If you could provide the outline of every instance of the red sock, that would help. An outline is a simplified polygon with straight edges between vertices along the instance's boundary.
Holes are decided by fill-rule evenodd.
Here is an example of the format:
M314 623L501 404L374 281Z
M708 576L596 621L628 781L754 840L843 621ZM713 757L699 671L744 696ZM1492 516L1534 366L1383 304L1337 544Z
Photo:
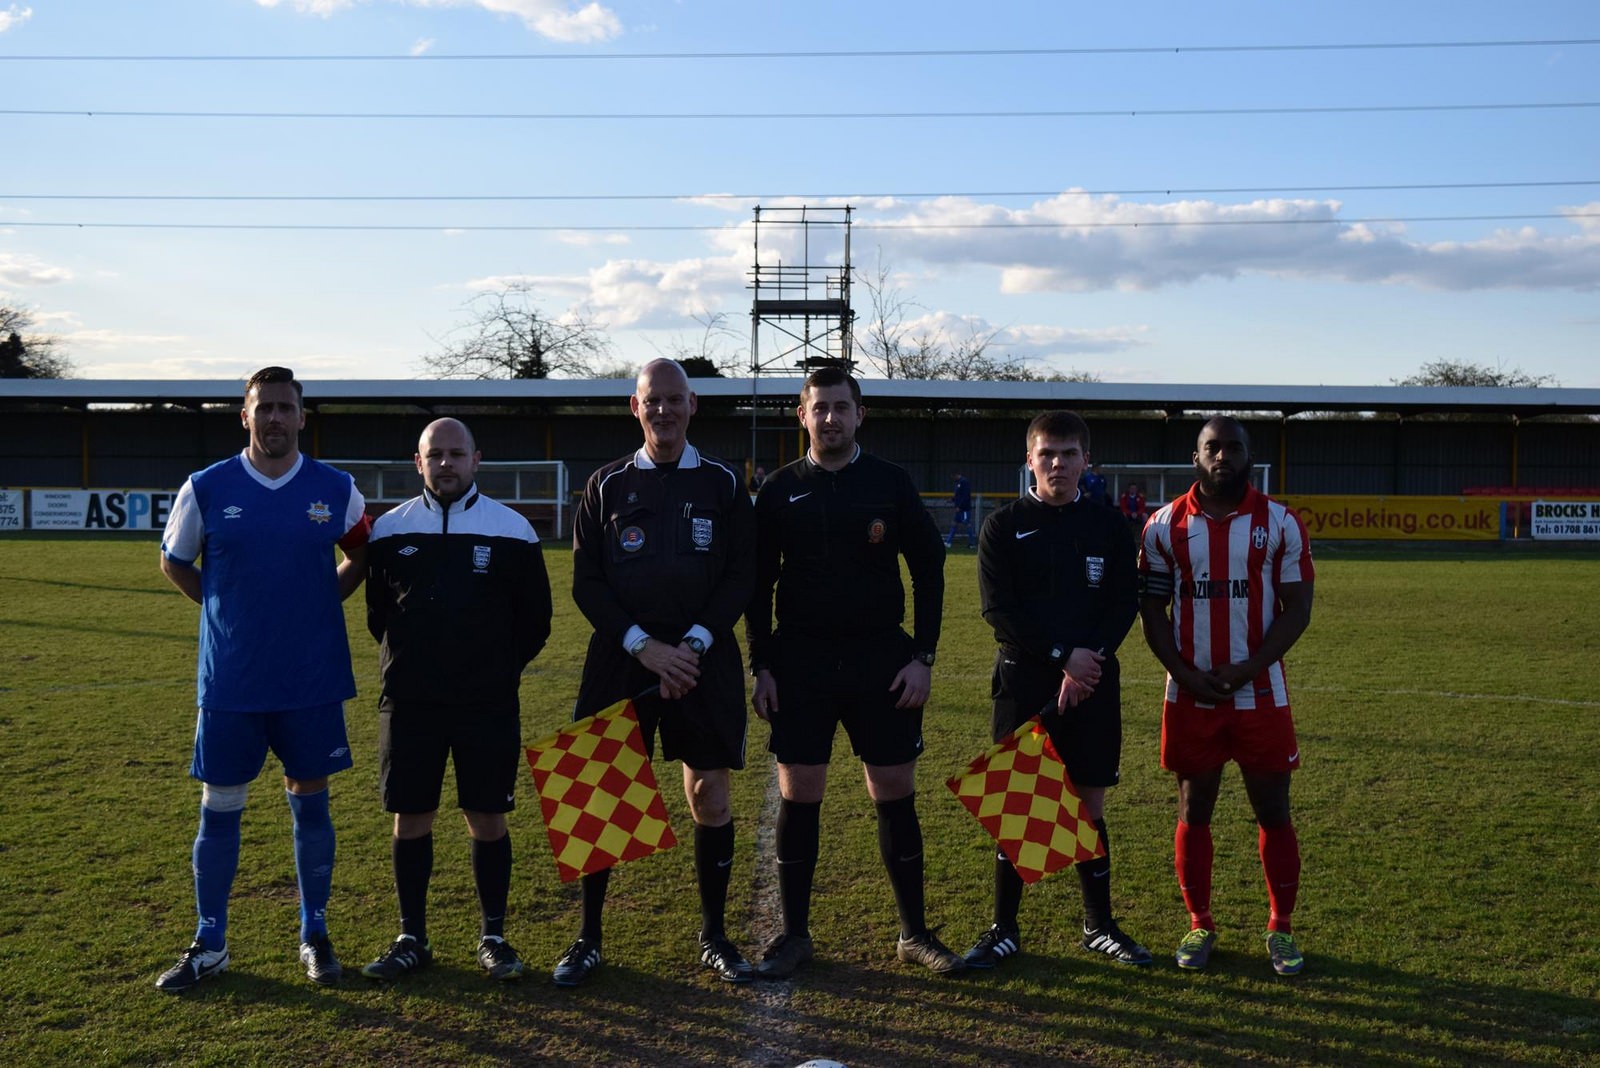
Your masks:
M1185 904L1190 914L1192 928L1216 930L1210 910L1213 860L1213 841L1210 825L1191 825L1179 821L1175 835L1175 868Z
M1301 869L1301 861L1295 829L1291 823L1276 827L1259 829L1259 850L1267 885L1271 912L1267 930L1291 934L1291 916L1295 905Z

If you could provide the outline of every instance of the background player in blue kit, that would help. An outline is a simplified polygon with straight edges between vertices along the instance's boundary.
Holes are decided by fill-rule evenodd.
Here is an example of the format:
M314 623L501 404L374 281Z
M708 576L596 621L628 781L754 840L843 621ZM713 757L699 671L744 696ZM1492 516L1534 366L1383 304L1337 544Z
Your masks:
M301 385L288 368L268 367L248 379L241 419L250 439L242 453L190 476L178 494L163 537L160 569L181 592L201 606L197 693L199 712L190 774L202 783L200 826L192 853L198 924L194 942L155 983L162 991L181 992L228 967L227 912L240 846L240 820L250 782L262 771L269 748L282 762L294 827L294 848L300 895L300 957L312 982L336 984L342 971L327 934L325 916L336 848L328 803L328 775L352 766L341 702L356 695L341 601L359 586L366 572L365 546L370 528L362 497L349 475L300 454L297 438L305 423ZM334 545L345 554L336 567Z
M960 532L964 530L969 548L976 546L976 534L971 514L972 502L972 484L962 473L956 473L954 480L951 497L953 513L950 530L946 540L947 547L953 547L955 539Z

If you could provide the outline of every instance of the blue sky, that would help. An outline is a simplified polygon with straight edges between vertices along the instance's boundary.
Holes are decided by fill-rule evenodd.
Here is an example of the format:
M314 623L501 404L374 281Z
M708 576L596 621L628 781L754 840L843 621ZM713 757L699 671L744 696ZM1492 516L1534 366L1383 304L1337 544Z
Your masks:
M1093 371L1108 381L1380 385L1442 357L1554 375L1564 386L1600 386L1600 106L1453 110L1465 105L1600 104L1600 45L1232 51L1240 47L1600 39L1600 6L1591 2L1219 3L663 2L564 3L557 0L0 0L0 301L30 307L89 377L240 377L264 363L287 363L309 378L407 378L466 315L464 302L511 279L529 284L551 316L576 309L607 328L618 362L635 363L701 335L695 316L726 315L729 353L748 344L751 200L706 199L705 194L759 193L762 205L852 203L856 266L888 265L914 331L993 334L997 351L1052 369ZM455 201L64 200L60 196L646 196L637 200ZM122 117L105 111L624 115L606 119ZM706 53L892 51L1083 49L1079 54L708 58ZM424 56L399 61L23 60L22 56ZM863 117L863 112L1120 111L1116 116ZM1410 107L1441 110L1127 115L1131 111ZM649 116L799 113L840 115L819 119ZM510 53L560 58L502 60L425 58ZM472 230L476 226L554 226L569 230ZM287 229L181 228L238 223Z

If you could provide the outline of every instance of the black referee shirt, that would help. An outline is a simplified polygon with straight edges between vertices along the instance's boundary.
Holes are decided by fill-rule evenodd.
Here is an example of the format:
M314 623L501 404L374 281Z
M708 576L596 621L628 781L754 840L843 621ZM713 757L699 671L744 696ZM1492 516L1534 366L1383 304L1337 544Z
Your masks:
M756 500L757 569L755 590L746 617L752 671L770 663L775 584L777 628L783 635L847 641L881 636L899 629L905 617L905 596L898 557L904 555L913 581L914 651L931 654L937 649L942 617L945 547L933 521L903 468L858 450L855 459L838 471L827 471L806 456L769 476Z
M1076 501L1059 507L1043 503L1029 490L1029 495L999 508L983 523L979 545L979 578L982 612L1007 654L1060 665L1075 646L1115 654L1138 612L1135 545L1125 520L1115 510L1081 493ZM1050 655L1059 647L1061 657Z

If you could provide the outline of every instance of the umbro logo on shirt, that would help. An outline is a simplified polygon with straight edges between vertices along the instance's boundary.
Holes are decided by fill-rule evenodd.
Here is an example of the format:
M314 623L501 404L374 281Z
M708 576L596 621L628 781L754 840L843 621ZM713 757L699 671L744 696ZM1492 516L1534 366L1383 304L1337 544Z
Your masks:
M399 550L398 555L408 557L419 551L417 546L412 545L408 545Z
M234 505L230 505L223 509L224 519L229 520L236 519L242 516L243 510L240 506Z

